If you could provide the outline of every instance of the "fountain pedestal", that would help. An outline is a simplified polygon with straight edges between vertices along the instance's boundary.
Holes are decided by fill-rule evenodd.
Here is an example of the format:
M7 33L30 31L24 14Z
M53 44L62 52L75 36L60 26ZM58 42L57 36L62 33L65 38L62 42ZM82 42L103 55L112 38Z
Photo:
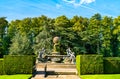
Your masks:
M57 56L55 55L60 55L60 38L58 37L54 37L53 39L53 43L54 43L52 55L54 56L56 56L52 58L51 59L52 63L60 62L61 58L56 57Z
M60 62L61 58L59 58L56 56L61 54L58 52L52 52L53 59L52 57L51 59L52 63L55 63Z

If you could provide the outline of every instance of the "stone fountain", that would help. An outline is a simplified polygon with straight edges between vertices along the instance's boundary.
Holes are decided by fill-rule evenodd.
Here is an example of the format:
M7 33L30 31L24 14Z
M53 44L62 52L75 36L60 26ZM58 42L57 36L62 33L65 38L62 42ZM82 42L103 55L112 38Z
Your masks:
M45 53L45 49L43 48L40 52L38 56L38 59L44 62L49 59L50 59L52 63L62 63L60 62L69 63L75 63L75 57L74 52L71 51L69 47L66 51L67 53L67 55L61 55L60 52L60 37L57 37L57 36L53 38L53 40L54 46L53 44L53 49L50 55L46 55ZM62 60L64 61L61 61Z

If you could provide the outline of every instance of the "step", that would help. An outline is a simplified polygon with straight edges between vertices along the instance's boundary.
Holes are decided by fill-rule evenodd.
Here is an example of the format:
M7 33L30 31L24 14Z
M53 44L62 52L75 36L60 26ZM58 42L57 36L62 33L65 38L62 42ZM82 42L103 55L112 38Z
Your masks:
M72 69L60 68L47 68L47 70L46 70L48 75L56 75L54 74L59 75L57 74L62 75L76 75L77 74L77 70L76 69Z
M46 65L46 63L37 63L36 66L36 68L44 68Z
M30 79L81 79L76 75L68 75L70 76L66 75L48 75L46 78L42 77L44 76L36 75L36 77Z
M77 74L77 70L76 69L66 68L48 68L47 67L46 72L44 70L44 69L39 68L38 67L37 72L41 73L45 74L44 73L48 74L49 75L59 74L62 75L76 75Z
M70 64L58 63L38 63L36 66L36 68L44 68L47 64L47 68L76 68L76 65L74 64Z
M70 64L58 63L48 63L47 66L47 68L76 68L76 65L74 64Z
M66 75L51 75L47 76L47 79L81 79L76 75L68 75L70 76Z
M75 64L71 64L57 63L39 63L36 65L37 71L42 71L48 75L76 75L77 74L76 65ZM46 66L46 70L45 72L45 68Z

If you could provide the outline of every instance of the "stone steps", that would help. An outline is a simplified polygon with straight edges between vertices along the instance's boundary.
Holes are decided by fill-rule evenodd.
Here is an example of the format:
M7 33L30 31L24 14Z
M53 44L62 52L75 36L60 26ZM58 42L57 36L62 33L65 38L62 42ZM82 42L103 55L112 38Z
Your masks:
M77 76L75 75L68 75L70 76L66 75L49 75L45 78L44 77L40 75L37 75L33 78L32 79L81 79Z
M31 78L34 79L81 79L77 76L77 72L75 64L71 64L67 63L69 64L61 63L37 63L36 65L36 69L37 71L35 77ZM46 74L48 75L45 75Z
M73 64L69 64L59 63L38 63L36 67L39 68L44 68L47 64L47 68L75 68L77 67Z
M70 64L58 63L41 63L37 64L36 68L37 66L37 71L45 71L45 65L46 67L46 73L49 75L59 75L57 74L62 75L76 75L77 73L76 66L74 64Z

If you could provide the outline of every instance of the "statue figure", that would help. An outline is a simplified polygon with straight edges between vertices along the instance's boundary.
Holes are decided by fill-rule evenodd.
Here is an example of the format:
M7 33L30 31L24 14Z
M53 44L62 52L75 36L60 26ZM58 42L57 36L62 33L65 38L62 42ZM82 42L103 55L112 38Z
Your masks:
M70 56L70 55L72 51L70 50L70 46L66 51L68 56Z
M75 53L70 50L70 49L69 47L66 51L68 56L69 56L69 57L68 61L73 64L75 63Z
M39 58L44 58L45 50L45 48L41 48L43 49L39 52Z
M42 48L38 53L38 58L37 62L41 62L39 61L44 62L45 54L45 48Z

